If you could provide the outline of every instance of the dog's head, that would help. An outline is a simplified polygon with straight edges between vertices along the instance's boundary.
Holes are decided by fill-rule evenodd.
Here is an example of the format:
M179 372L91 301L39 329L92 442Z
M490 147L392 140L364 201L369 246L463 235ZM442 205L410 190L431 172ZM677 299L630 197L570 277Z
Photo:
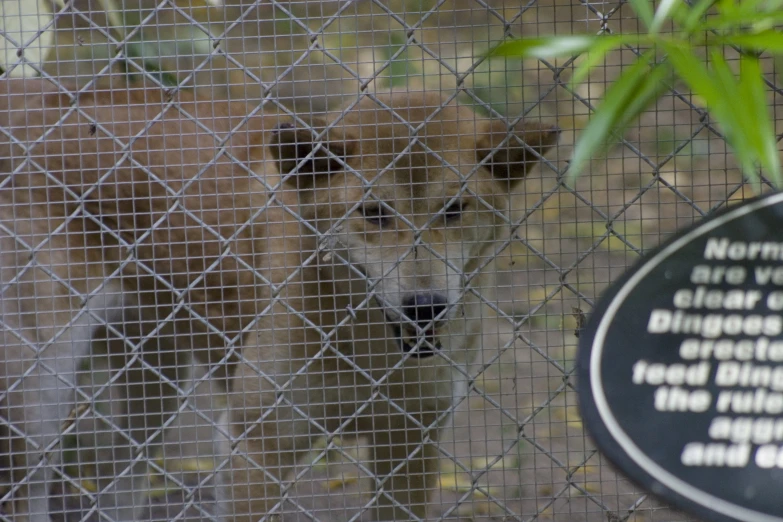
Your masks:
M500 237L510 195L519 181L557 141L558 128L523 122L510 129L504 121L478 120L471 109L450 104L443 108L440 95L396 94L379 97L382 105L368 98L346 111L318 123L314 130L283 123L272 133L270 149L288 186L297 190L301 214L325 234L322 246L328 251L323 258L345 266L338 280L338 292L364 299L370 290L374 306L382 308L389 326L401 348L423 358L439 346L438 337L449 321L459 314L467 278L483 264ZM423 337L429 342L416 342Z

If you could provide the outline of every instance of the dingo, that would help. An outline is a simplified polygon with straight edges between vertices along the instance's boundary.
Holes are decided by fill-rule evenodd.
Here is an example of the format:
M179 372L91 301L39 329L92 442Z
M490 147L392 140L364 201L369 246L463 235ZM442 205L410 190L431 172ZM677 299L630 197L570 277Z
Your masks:
M443 104L440 95L397 94L364 99L307 129L288 117L252 115L245 122L246 106L179 97L173 104L160 91L96 91L71 98L40 81L0 81L0 150L0 307L3 349L0 412L5 424L14 479L12 511L15 520L49 521L48 500L62 430L89 409L91 400L76 388L78 370L96 341L108 343L127 388L126 419L118 423L131 439L115 452L114 472L122 475L97 496L98 506L117 521L134 520L145 505L146 473L136 452L153 448L162 425L177 408L177 383L192 356L209 367L229 389L229 406L222 419L231 456L221 473L220 504L237 521L252 521L285 509L281 501L287 475L315 438L339 431L368 435L372 445L372 468L379 493L374 520L410 520L426 516L426 496L436 476L436 441L455 398L467 388L466 366L479 349L480 304L468 286L500 237L511 190L557 139L558 129L528 123L509 130L504 122L478 120L469 108Z

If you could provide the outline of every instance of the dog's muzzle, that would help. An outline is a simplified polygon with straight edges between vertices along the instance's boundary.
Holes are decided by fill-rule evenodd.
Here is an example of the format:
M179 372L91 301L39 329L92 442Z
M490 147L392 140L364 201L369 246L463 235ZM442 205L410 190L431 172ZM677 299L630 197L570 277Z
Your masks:
M417 330L413 328L405 328L401 322L393 322L393 332L401 349L405 352L419 358L434 356L435 351L442 348L433 331L441 324L442 317L446 311L448 302L445 297L437 293L416 293L408 296L403 300L402 309L404 316L398 320L408 322L412 325L419 325L421 329L426 328L423 335L413 331L411 336L403 338L403 329L409 330Z
M441 343L432 335L426 335L424 340L425 342L418 343L420 338L412 337L410 341L402 338L402 328L398 322L391 325L393 334L401 350L406 353L411 353L412 356L418 358L427 358L433 356L436 352L432 349L441 350Z

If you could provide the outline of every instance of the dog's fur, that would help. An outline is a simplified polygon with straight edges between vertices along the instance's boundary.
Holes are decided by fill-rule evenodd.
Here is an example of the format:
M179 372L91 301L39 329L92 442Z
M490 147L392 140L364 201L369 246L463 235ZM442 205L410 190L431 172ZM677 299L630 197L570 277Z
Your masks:
M478 299L465 288L500 236L511 190L557 139L557 129L522 123L513 130L528 146L522 146L501 121L478 121L470 109L450 104L441 110L442 97L432 94L396 94L379 97L385 108L369 98L314 125L323 131L320 139L288 117L253 115L243 124L246 106L178 97L173 107L161 92L96 91L71 100L42 81L4 81L0 87L0 124L14 136L0 140L0 299L2 318L2 416L9 420L16 489L13 508L17 520L49 521L46 498L62 426L82 412L83 397L73 391L79 362L89 357L98 340L107 341L136 401L128 401L126 428L135 443L147 443L178 402L174 386L192 355L229 386L229 407L224 416L232 456L224 471L222 498L239 522L279 511L283 481L316 437L338 431L365 434L371 439L373 468L380 493L374 513L375 520L409 520L425 516L426 492L434 485L437 435L457 394L466 390L466 365L479 348L480 318ZM99 506L117 520L133 520L145 499L122 500L121 489L145 490L143 479L122 478L98 497ZM117 460L116 471L123 471L134 457L131 444ZM239 130L223 145L209 131L223 138L241 123ZM123 477L147 475L132 467Z

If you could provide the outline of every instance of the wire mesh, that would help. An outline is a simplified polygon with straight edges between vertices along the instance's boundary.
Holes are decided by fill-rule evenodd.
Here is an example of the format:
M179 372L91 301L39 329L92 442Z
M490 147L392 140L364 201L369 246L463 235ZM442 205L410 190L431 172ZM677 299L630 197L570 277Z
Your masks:
M587 31L604 34L640 29L626 3L475 0L355 0L318 2L173 0L5 0L3 9L0 216L3 365L0 424L1 520L434 520L683 521L689 518L652 499L614 471L593 448L578 415L572 377L578 331L600 292L647 249L694 220L751 194L700 100L687 92L671 90L573 185L563 178L570 149L601 94L638 50L630 47L608 55L598 73L574 90L567 83L581 56L555 62L487 59L484 53L503 38ZM769 59L767 85L779 132L780 77Z

